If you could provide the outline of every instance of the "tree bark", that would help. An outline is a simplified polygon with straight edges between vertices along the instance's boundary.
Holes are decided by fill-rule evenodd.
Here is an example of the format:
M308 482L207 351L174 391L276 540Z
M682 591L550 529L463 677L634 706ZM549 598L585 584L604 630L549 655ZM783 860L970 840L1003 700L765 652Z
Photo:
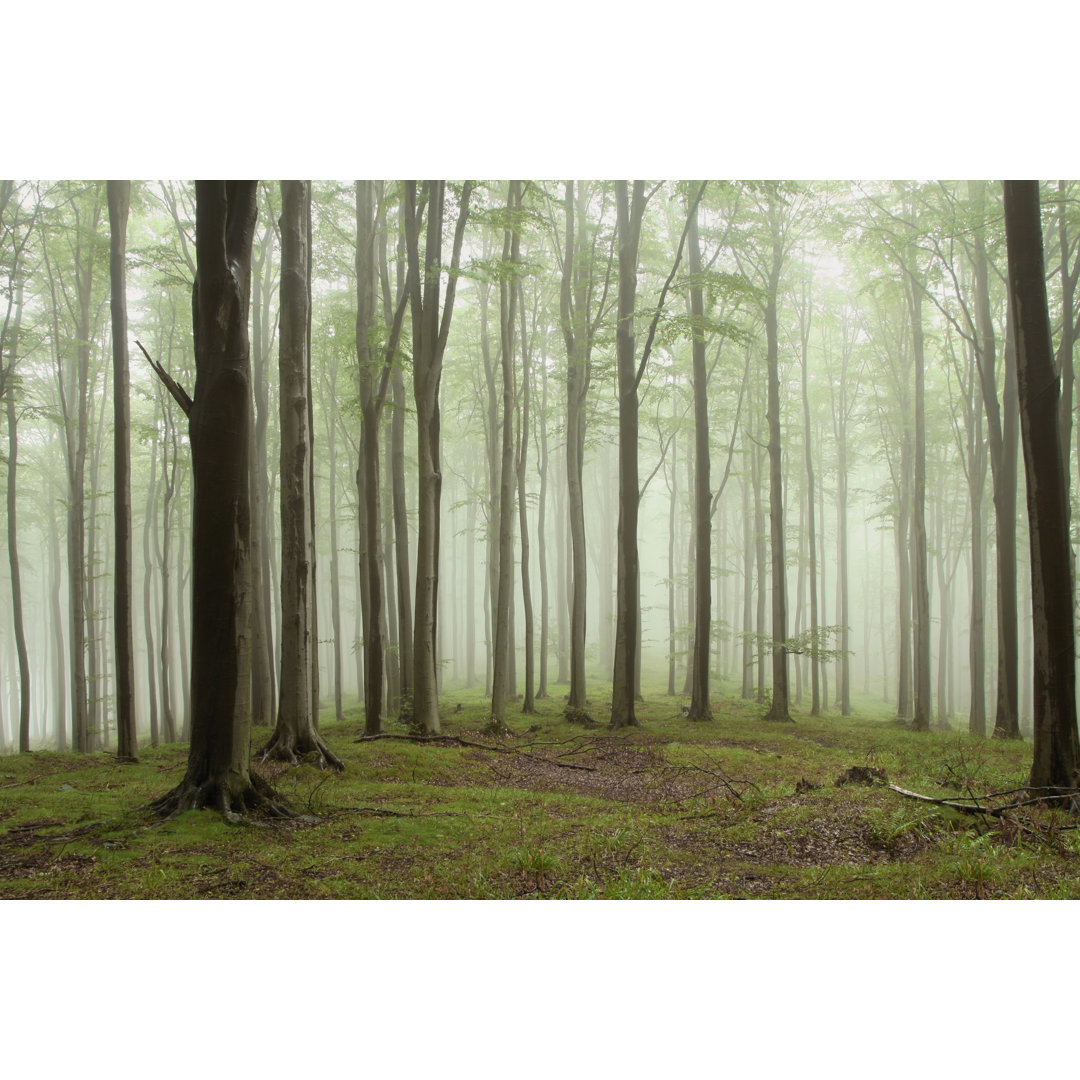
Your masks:
M1077 789L1077 768L1080 761L1075 693L1074 620L1066 486L1059 428L1060 375L1054 361L1045 285L1038 181L1004 181L1004 198L1010 286L1016 330L1018 402L1024 453L1030 535L1034 653L1034 749L1030 787L1065 792Z
M8 429L7 486L6 500L7 512L7 534L12 601L12 618L20 685L19 704L18 739L20 753L30 753L30 729L31 683L24 622L17 525L17 505L18 419L15 407L14 373L17 358L23 303L23 280L20 275L17 284L10 282L8 316L14 304L15 316L9 332L7 316L5 317L3 338L10 334L6 369L3 365L3 351L0 347L0 397L4 397ZM17 265L12 272L13 279L17 271Z
M417 416L418 506L417 564L413 635L413 722L427 734L439 734L437 659L437 617L441 491L442 476L441 467L439 394L443 360L456 293L456 278L472 186L467 180L461 192L449 279L440 315L442 259L441 250L445 181L425 181L427 223L423 265L420 260L419 237L422 212L417 208L417 181L406 181L404 211L407 254L409 260L411 285L408 291L412 315L414 390Z
M126 237L130 200L130 181L107 181L107 195L110 229L110 270L114 381L114 642L116 666L117 756L120 761L137 761L137 752L132 614L132 569L131 536L129 364L127 342L126 270L125 263Z
M694 419L694 524L695 535L694 558L694 639L689 719L699 722L712 719L709 701L709 666L712 620L711 616L712 580L710 462L709 426L704 320L704 296L701 281L701 255L698 231L698 213L696 205L690 217L688 236L689 271L692 279L690 290Z
M255 181L196 181L196 236L197 270L193 294L196 378L189 430L193 470L192 615L192 728L187 770L179 785L152 804L159 812L169 814L203 806L215 807L228 817L250 808L285 813L266 783L250 771L250 554L249 435L251 379L248 331L252 240L257 210Z
M915 645L914 652L914 671L915 693L912 731L929 731L931 716L930 631L929 591L925 518L925 410L924 393L925 371L924 336L922 321L922 283L911 276L910 306L912 327L915 398L914 403L915 420L912 525L912 553Z
M309 344L310 283L307 276L310 247L310 181L281 181L281 300L279 344L280 473L282 638L277 724L262 752L263 758L296 762L311 754L320 767L344 768L318 734L313 681L318 658L314 611L316 579L313 552L311 461L312 449Z
M611 728L639 726L635 713L636 651L640 631L639 620L638 514L639 502L638 469L638 407L634 313L636 300L638 251L645 206L644 182L636 179L630 192L625 181L617 181L616 188L619 280L616 349L619 414L618 454L619 466L619 505L617 535L617 590L615 648L613 671Z
M515 312L517 292L512 276L519 259L519 238L516 225L505 228L500 278L500 324L502 393L500 481L497 519L498 553L498 570L495 600L491 722L499 728L505 728L505 719L508 685L513 566L514 449L513 440L514 387L513 380ZM519 208L520 202L518 181L511 181L507 201L508 218Z
M764 718L769 721L793 722L789 710L788 692L786 575L781 434L780 414L777 309L779 282L783 261L783 250L775 200L770 198L769 208L772 231L772 259L765 304L765 324L767 345L768 389L767 419L769 430L768 453L769 461L770 538L772 582L772 705Z

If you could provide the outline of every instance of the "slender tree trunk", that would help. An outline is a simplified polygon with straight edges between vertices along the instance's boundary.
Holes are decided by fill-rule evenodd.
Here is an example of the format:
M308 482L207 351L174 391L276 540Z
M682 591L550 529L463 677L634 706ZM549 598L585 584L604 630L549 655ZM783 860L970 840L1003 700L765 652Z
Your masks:
M541 402L539 428L539 481L537 534L541 603L541 619L539 661L539 678L536 697L543 700L548 697L548 654L550 643L550 619L549 580L547 560L548 445L547 434L547 365L541 362Z
M1067 488L1059 429L1060 376L1054 362L1045 286L1038 181L1004 181L1004 198L1010 289L1015 319L1019 413L1024 452L1030 536L1034 643L1034 752L1029 784L1035 789L1076 790L1080 760L1075 693L1075 644L1071 555L1068 532Z
M754 696L753 688L755 656L753 641L754 626L752 620L753 592L755 556L753 519L751 512L750 490L754 483L753 464L756 458L756 449L749 441L751 428L747 429L745 452L749 455L751 463L751 474L749 478L744 475L741 486L742 494L743 556L742 560L743 580L742 651L742 698L748 700Z
M5 401L8 430L7 483L7 535L12 602L13 628L20 683L18 737L20 753L30 753L30 729L31 683L24 622L17 526L17 505L18 419L15 407L15 390L13 379L17 359L23 303L23 282L20 278L14 292L15 317L10 330L9 352L5 371L3 367L4 358L0 352L0 392Z
M313 754L320 767L344 768L341 762L328 748L317 732L316 692L313 686L318 659L314 607L316 586L311 509L313 497L311 459L312 448L309 337L310 286L308 268L311 237L309 209L310 181L281 181L282 284L279 341L280 476L282 626L280 688L276 726L262 753L263 758L298 762L304 755Z
M567 512L570 539L571 583L569 622L569 691L566 713L572 719L586 716L585 663L587 577L586 537L584 516L583 481L587 392L591 377L588 272L585 265L586 253L580 250L579 240L584 228L584 221L575 222L575 200L574 183L568 180L565 191L565 242L560 307L562 328L567 352L567 418L566 441ZM584 211L584 191L579 189L581 218Z
M639 576L637 539L639 496L638 467L638 407L634 319L637 285L638 246L645 205L644 181L636 180L631 195L624 180L617 183L619 288L616 339L617 378L619 409L619 507L617 541L617 605L611 724L614 729L639 725L635 714L636 652L639 635Z
M472 187L467 181L461 192L448 285L441 315L439 310L442 267L441 248L445 181L425 181L427 222L423 269L420 262L419 243L420 218L415 181L406 181L404 210L407 252L411 270L410 306L412 313L414 392L417 416L418 506L417 558L413 658L413 703L415 724L428 734L439 734L437 662L437 617L441 483L439 392L443 360L456 290L456 276Z
M788 702L788 671L786 641L787 636L786 573L780 412L777 313L777 300L783 255L779 236L775 231L772 243L772 263L765 308L765 324L767 344L768 382L768 401L767 416L769 431L768 443L771 559L773 667L772 704L764 719L792 723Z
M709 701L709 659L712 625L711 599L712 589L711 509L709 423L705 345L703 321L705 316L703 290L700 283L701 257L698 229L698 216L696 206L690 217L688 237L689 272L694 282L690 289L690 305L693 328L692 359L694 413L694 526L695 536L693 574L694 584L694 640L691 699L689 715L690 720L708 720L712 718Z
M502 392L500 484L497 519L498 553L498 573L495 602L492 695L492 723L504 729L508 689L508 670L510 658L510 621L512 604L514 467L513 428L514 393L513 378L515 312L517 292L511 276L519 259L519 239L516 227L510 226L505 230L500 283L500 309ZM508 217L512 216L520 204L518 182L511 180L507 204Z
M137 761L132 603L131 505L130 484L130 421L128 361L125 251L131 181L107 181L107 194L110 229L110 271L114 380L114 595L113 600L116 667L117 755L120 761Z
M521 578L524 624L525 668L525 685L522 712L527 715L535 713L535 633L531 581L530 550L525 479L530 425L530 386L531 374L525 316L525 307L520 282L511 280L510 287L518 292L522 365L521 404L519 418L516 470L521 562ZM520 210L520 194L517 203Z
M276 714L276 681L273 624L272 583L275 577L271 563L271 542L268 521L269 497L267 475L267 437L270 410L267 371L269 360L269 337L270 267L273 230L269 223L264 230L254 276L254 302L252 306L253 345L252 356L253 392L252 402L251 491L252 653L252 720L255 725L269 725Z
M807 485L807 529L809 564L809 621L811 630L816 630L819 625L818 611L817 560L817 539L815 519L815 477L813 463L811 415L809 405L808 382L809 303L802 327L801 374L806 479ZM819 716L821 711L819 671L819 664L816 656L812 654L810 666L811 686L811 716Z
M901 445L901 480L898 492L898 509L896 523L899 593L899 646L898 669L897 718L910 722L913 715L912 688L912 621L911 558L908 545L910 514L910 480L911 440L906 423Z
M915 452L912 521L912 540L915 647L914 661L915 697L912 730L929 731L931 718L930 639L929 587L927 568L927 550L925 520L925 416L924 387L925 365L921 303L922 289L920 282L911 281L911 308L915 386Z

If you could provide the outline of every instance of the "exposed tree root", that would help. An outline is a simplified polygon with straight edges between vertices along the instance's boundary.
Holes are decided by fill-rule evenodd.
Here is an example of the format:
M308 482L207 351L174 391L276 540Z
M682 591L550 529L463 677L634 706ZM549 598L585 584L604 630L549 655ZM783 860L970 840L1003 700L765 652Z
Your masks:
M332 768L339 772L344 770L344 764L328 747L317 732L310 731L304 736L299 736L295 733L283 728L279 725L264 748L259 752L261 761L283 761L295 766L305 762L316 765L320 769Z
M192 809L211 809L219 811L228 822L240 821L244 814L256 814L285 819L297 816L264 779L255 773L250 773L250 784L239 792L231 791L222 777L211 777L198 784L187 777L174 789L150 803L150 809L162 817L170 818Z

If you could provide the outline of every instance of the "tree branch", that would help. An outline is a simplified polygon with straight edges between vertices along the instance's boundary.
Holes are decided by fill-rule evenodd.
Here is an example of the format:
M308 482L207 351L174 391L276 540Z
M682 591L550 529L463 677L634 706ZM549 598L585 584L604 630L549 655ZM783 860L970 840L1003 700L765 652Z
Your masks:
M161 365L154 361L140 341L136 340L135 342L159 378L182 409L186 416L190 416L194 402L187 393L168 373Z

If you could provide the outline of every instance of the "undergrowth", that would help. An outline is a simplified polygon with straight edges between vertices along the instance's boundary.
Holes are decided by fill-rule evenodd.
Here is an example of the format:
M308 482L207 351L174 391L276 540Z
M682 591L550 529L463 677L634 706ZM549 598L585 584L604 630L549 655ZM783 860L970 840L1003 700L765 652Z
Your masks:
M643 727L624 734L606 728L607 688L594 683L589 696L590 727L567 717L561 694L537 702L537 715L509 717L509 736L487 734L490 707L476 692L446 693L442 706L444 739L419 741L396 719L383 723L386 737L362 740L363 712L351 711L342 725L324 717L321 734L347 768L340 774L305 765L252 764L300 816L287 822L247 818L232 824L210 811L191 811L162 822L147 807L184 772L186 747L141 748L139 764L122 765L108 754L81 756L45 752L0 758L0 898L499 898L621 899L734 898L1008 898L1080 896L1080 841L1071 815L1035 805L990 815L907 799L882 782L951 802L1022 788L1030 763L1030 743L973 739L955 732L911 733L871 706L851 717L794 713L795 725L766 724L760 703L714 696L712 724L693 724L681 716L682 699L648 691L637 709Z

